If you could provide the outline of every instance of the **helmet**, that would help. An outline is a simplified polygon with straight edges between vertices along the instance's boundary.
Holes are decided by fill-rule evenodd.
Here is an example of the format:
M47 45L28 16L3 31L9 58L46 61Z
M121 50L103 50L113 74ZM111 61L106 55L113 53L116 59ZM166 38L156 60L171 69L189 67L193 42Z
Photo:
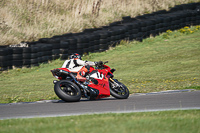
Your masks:
M81 55L80 55L76 53L72 53L74 54L70 55L70 59L80 59L81 61Z

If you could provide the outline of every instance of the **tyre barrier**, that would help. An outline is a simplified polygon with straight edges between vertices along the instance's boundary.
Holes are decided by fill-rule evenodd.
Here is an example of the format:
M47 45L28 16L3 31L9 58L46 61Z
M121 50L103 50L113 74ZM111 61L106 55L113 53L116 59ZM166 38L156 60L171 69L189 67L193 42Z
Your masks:
M12 61L13 63L12 59L12 55L13 51L12 48L0 48L0 71L4 71L5 70L13 68L12 67Z
M121 21L114 22L109 24L109 26L104 26L97 28L90 29L86 29L79 33L69 33L61 35L54 36L50 38L42 38L35 42L26 42L27 45L20 46L20 44L12 45L12 47L4 46L0 46L0 71L2 71L18 67L26 67L37 66L41 63L48 63L48 61L54 60L59 58L62 60L66 60L69 54L74 53L78 53L82 55L91 52L101 52L107 50L111 46L113 47L120 43L121 40L126 40L131 41L135 40L140 41L151 36L155 36L159 34L168 30L176 30L185 27L185 26L198 25L200 24L200 2L194 3L178 5L172 8L168 11L164 10L157 11L150 14L146 14L132 18L130 16L122 17Z

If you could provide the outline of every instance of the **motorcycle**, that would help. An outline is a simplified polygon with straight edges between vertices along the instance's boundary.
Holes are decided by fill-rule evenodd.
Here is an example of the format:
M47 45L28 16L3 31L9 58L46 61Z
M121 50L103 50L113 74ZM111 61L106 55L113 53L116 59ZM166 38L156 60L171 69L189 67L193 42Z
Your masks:
M54 90L57 96L64 101L69 102L75 102L80 101L81 97L86 98L90 100L94 100L109 97L110 95L118 99L127 99L129 96L129 91L127 87L116 79L114 79L113 71L114 73L115 69L111 69L109 66L105 65L108 61L106 62L102 62L94 68L95 67L90 66L90 71L86 77L87 80L84 82L77 81L76 77L77 73L78 72L71 72L69 69L65 68L59 68L51 70L51 72L55 78L60 79L58 80L60 81L56 80L53 81L54 85Z

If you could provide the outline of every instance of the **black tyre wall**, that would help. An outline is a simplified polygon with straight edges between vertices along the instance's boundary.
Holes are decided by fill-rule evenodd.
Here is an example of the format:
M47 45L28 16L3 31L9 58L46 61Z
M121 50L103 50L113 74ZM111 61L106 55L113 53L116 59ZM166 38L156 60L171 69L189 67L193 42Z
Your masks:
M29 47L27 48L17 48L15 47L7 49L7 47L3 46L0 47L0 66L2 70L10 68L13 66L18 67L36 65L40 63L46 63L51 60L54 60L60 58L63 60L66 60L70 54L75 53L83 54L91 52L96 52L103 51L107 50L110 46L114 47L122 41L120 40L134 40L141 41L146 38L150 36L155 36L159 34L168 30L176 30L185 27L185 26L198 25L200 24L200 2L196 2L198 3L194 3L179 5L172 8L169 11L163 10L151 13L152 14L146 14L132 18L129 16L124 16L121 21L113 22L107 26L103 26L99 28L86 29L82 32L78 33L69 33L61 35L54 36L50 38L42 38L37 41L33 42L27 42Z
M12 56L13 62L12 63L13 67L17 67L21 68L23 65L23 48L19 47L15 47L14 49L13 47L13 52Z
M4 71L5 70L13 68L12 67L12 49L10 48L0 48L0 71Z

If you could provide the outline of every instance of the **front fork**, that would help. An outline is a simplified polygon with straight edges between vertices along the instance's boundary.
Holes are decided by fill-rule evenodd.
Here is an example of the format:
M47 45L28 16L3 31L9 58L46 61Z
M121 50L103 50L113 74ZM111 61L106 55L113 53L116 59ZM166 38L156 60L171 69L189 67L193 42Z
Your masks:
M112 88L115 92L120 93L126 92L125 91L124 87L116 82L118 80L116 79L109 78L109 79L113 84L112 83Z
M120 87L118 83L116 83L116 79L109 78L109 79L113 84L112 83L113 87L113 88Z

